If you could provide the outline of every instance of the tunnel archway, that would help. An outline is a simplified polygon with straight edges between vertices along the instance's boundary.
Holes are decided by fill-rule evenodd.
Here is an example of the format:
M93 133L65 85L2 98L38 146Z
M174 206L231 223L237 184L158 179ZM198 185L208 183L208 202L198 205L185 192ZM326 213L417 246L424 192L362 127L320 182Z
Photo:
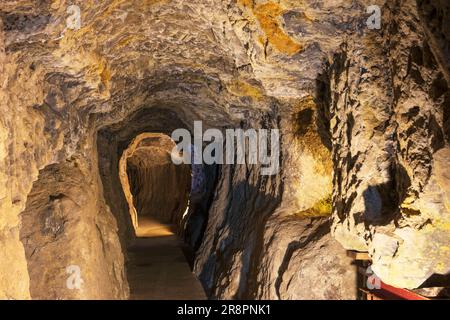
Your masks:
M124 152L119 163L119 173L122 186L129 208L130 216L137 236L166 235L176 232L181 223L184 214L188 208L190 190L191 174L190 166L185 164L175 165L171 159L171 152L176 144L166 135L158 133L143 133L138 135Z

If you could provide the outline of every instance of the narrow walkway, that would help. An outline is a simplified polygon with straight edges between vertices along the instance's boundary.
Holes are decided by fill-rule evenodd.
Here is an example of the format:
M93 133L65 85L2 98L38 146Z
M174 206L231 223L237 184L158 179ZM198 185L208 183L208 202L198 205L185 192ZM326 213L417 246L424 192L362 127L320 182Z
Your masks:
M171 227L167 225L163 225L151 220L145 220L139 219L140 228L137 233L139 237L128 250L130 259L127 271L131 294L129 299L138 300L202 300L207 298L199 281L191 271L188 263L181 249L179 240L171 231Z

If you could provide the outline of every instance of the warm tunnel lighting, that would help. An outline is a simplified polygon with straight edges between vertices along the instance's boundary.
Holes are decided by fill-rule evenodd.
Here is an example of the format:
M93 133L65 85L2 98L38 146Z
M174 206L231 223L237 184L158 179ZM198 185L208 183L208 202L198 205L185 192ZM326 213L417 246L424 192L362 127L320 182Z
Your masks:
M171 152L175 144L167 135L156 133L143 133L136 137L124 152L120 160L119 176L129 208L129 211L136 235L140 237L153 237L173 235L180 221L187 212L191 171L189 165L174 165L171 159Z

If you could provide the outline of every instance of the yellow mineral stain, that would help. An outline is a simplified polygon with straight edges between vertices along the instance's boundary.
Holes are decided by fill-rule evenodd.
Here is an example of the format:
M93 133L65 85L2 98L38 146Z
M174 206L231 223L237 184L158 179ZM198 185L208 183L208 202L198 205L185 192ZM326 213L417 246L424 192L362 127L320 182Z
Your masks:
M254 6L253 1L249 0L239 0L238 3L243 7L250 9L257 19L266 38L273 47L280 52L288 55L292 55L297 53L304 49L302 45L295 41L288 35L284 31L280 25L279 18L286 10L282 8L279 4L272 2L268 2ZM265 43L265 40L260 39L260 43Z
M131 43L136 42L134 41L138 40L133 37L128 37L124 39L119 42L116 47L119 48L125 47L126 46Z
M330 216L332 212L332 200L331 195L330 195L325 198L318 201L310 208L306 210L297 213L294 215L301 217L323 217Z
M450 231L450 221L444 221L439 220L435 221L434 225L438 228L445 231Z
M258 37L258 40L260 44L264 46L266 42L266 38L262 36Z
M146 38L145 36L133 35L131 36L129 36L119 41L119 42L113 47L117 49L125 47L131 44L138 43L142 42L146 40Z
M235 95L241 97L246 96L251 97L257 100L261 99L264 95L261 89L253 85L252 85L245 81L241 80L238 79L231 82L227 85L229 91Z
M317 106L314 100L310 95L297 101L294 105L293 123L294 133L299 142L302 147L310 152L314 158L319 160L315 168L316 172L327 175L332 173L333 167L330 150L325 146L321 136L318 131L315 118L317 111Z
M165 4L169 2L169 0L142 0L143 4L143 5L148 6L152 6L156 4Z
M86 56L86 66L87 72L92 78L96 78L102 81L109 81L108 77L110 77L110 75L108 75L109 71L107 69L106 61L98 54L94 52L91 53L87 55Z
M436 266L436 270L437 272L441 272L442 273L446 268L445 269L445 264L443 262L439 262Z
M108 66L106 64L104 65L103 66L101 73L100 71L100 76L103 84L106 86L108 86L107 85L111 79L111 72Z

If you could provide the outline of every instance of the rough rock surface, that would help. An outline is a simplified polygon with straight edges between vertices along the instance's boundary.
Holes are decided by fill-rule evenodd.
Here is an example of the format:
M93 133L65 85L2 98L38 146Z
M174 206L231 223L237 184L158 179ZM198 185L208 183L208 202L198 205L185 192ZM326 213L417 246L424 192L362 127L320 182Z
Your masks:
M67 162L48 166L40 172L39 177L28 197L26 209L21 213L21 222L20 237L25 249L30 279L30 293L32 299L58 299L62 297L72 299L84 299L92 297L103 299L111 299L126 298L127 287L115 286L116 283L126 285L123 266L123 255L115 250L111 250L118 246L116 222L108 211L104 204L97 204L93 197L96 193L90 188L85 188L90 185L84 180L87 176L78 166L76 162ZM72 272L70 266L77 266L80 271L80 278L83 283L80 290L72 290L70 276ZM75 286L77 279L73 278Z
M332 133L334 168L334 235L346 248L369 252L373 259L373 271L389 284L401 287L416 288L434 274L446 274L450 272L449 257L449 236L448 175L443 168L449 160L448 111L450 107L450 95L446 75L448 71L445 61L439 64L440 47L429 41L423 26L431 22L439 36L448 34L448 4L431 1L418 7L415 1L386 2L383 18L386 22L380 33L348 41L342 52L330 67L328 77L330 81L330 129ZM420 21L420 14L423 6L430 10L434 6L437 22ZM448 43L444 49L448 56Z
M0 298L127 298L129 294L126 277L127 243L133 236L132 222L119 174L120 157L136 136L144 132L170 133L178 127L193 131L193 120L203 120L203 128L281 128L281 172L272 176L261 176L260 165L222 165L211 175L202 205L207 214L193 215L200 222L192 224L198 245L194 269L211 298L318 298L331 299L354 298L351 270L343 248L368 251L374 259L374 272L388 283L402 287L416 288L432 275L450 273L450 177L447 169L450 156L450 106L449 3L444 0L347 1L243 0L102 0L5 0L0 3L0 233ZM65 269L71 265L79 265L84 282L81 290L67 290ZM367 28L367 6L375 4L382 8L382 30ZM69 4L81 7L81 29L68 29ZM328 232L331 221L331 235L344 246L340 248Z
M356 267L353 260L346 256L346 252L338 242L331 237L329 222L325 218L301 219L294 217L273 219L267 224L262 252L270 252L272 255L263 255L262 262L263 267L258 274L258 290L255 298L262 299L306 299L310 300L320 299L324 300L349 299L357 296L357 288Z

